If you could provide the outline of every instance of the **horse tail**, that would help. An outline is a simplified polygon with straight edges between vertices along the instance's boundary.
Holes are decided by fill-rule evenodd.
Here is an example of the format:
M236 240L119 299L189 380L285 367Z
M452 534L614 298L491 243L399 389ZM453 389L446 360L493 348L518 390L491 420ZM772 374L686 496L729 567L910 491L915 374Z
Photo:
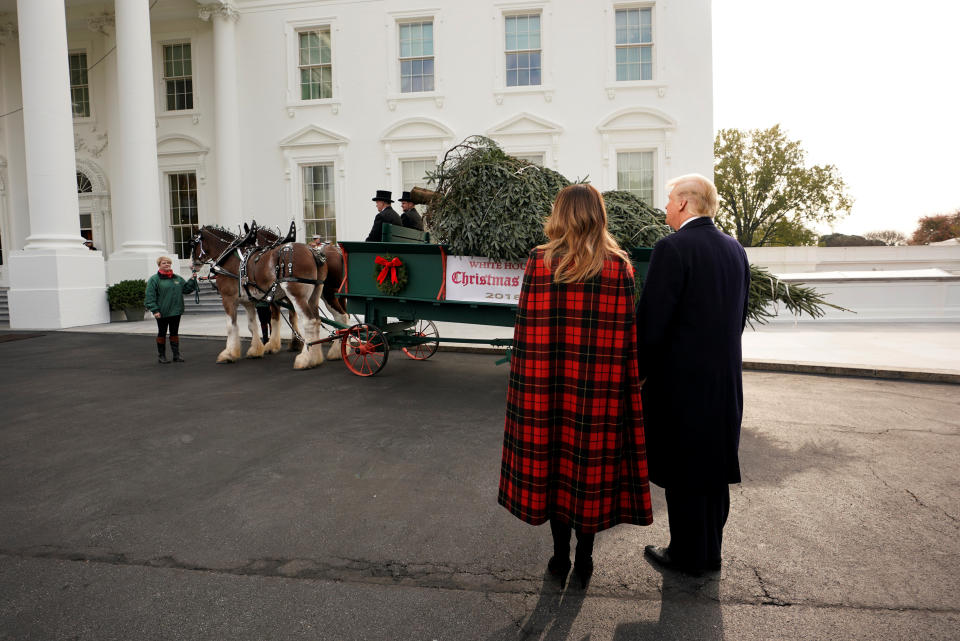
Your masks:
M337 297L336 293L340 288L342 283L344 270L342 254L338 245L334 243L324 245L323 252L326 258L327 268L326 278L323 289L323 299L331 310L346 316L348 313L343 299Z

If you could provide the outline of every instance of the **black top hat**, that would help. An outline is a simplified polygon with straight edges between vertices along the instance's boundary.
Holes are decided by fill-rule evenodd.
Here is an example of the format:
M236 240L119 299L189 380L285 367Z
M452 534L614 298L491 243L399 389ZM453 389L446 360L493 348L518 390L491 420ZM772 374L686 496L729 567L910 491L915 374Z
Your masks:
M373 201L381 201L389 203L395 202L392 198L392 192L384 190L376 190L376 196L371 199Z
M400 202L414 202L412 199L409 191L403 191L401 197L397 199Z

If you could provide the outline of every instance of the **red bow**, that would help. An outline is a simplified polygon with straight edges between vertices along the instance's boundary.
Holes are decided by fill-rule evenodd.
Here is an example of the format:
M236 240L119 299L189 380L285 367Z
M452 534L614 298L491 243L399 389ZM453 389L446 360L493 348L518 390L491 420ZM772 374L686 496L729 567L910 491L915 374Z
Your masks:
M396 268L402 265L401 260L397 257L395 257L388 261L388 260L380 256L376 256L375 260L376 264L384 266L380 272L378 278L378 283L383 283L389 270L392 283L395 284L398 282Z

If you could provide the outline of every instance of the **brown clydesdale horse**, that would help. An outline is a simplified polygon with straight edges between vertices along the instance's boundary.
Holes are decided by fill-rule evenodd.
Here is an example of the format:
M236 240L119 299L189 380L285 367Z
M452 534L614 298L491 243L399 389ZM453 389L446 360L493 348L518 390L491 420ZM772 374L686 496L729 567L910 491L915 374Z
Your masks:
M237 307L242 304L246 309L252 340L246 357L260 357L265 351L260 335L255 307L256 302L266 296L276 301L287 300L302 320L305 343L294 364L295 369L311 368L323 362L321 346L309 344L318 339L322 328L317 307L328 270L326 263L305 244L286 242L269 247L256 248L251 234L239 237L220 227L203 226L193 240L192 258L195 268L209 262L228 319L226 348L218 355L217 362L233 362L239 359L241 349L237 319ZM275 332L271 341L271 351L279 350L279 332Z
M337 243L324 243L319 250L323 255L327 268L327 275L322 288L321 298L334 321L344 326L349 325L349 315L342 300L335 295L340 288L344 277L344 264L343 255ZM290 242L295 236L295 224L291 223L290 229L286 237L282 237L270 228L258 226L254 220L252 227L256 248L270 248L285 242ZM271 329L269 347L273 344L275 333L279 326L279 309L272 305ZM333 341L326 355L328 360L341 359L340 339ZM291 324L296 328L296 314L290 313ZM248 235L251 228L245 222L244 229ZM278 339L276 350L280 348Z

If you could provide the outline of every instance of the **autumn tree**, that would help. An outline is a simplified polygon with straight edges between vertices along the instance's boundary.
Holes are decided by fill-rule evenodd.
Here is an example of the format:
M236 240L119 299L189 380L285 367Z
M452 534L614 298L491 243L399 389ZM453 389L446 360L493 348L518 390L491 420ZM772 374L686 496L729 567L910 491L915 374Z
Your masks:
M834 165L806 166L806 154L799 141L789 140L778 124L771 128L750 130L723 129L718 132L715 142L715 181L719 197L719 209L716 221L721 228L735 236L743 246L814 244L817 239L812 227L817 224L830 224L849 213L852 201L846 192L846 186Z
M922 217L910 240L911 245L920 245L947 240L960 237L960 208L955 213Z
M881 230L877 231L868 232L863 236L868 239L881 241L885 246L894 246L905 245L907 241L906 236L901 232L894 230Z

